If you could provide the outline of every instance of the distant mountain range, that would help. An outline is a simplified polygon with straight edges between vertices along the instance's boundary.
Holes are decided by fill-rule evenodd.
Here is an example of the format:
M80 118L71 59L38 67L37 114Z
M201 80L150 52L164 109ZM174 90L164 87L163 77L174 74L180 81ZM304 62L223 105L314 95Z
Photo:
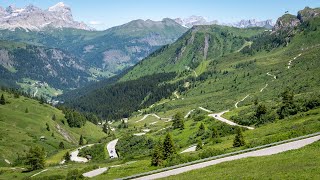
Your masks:
M32 5L30 5L24 8L18 8L14 6L10 6L5 9L0 6L0 29L8 29L13 30L17 28L23 28L21 29L36 31L43 30L48 27L61 28L72 28L86 30L94 30L85 24L86 23L74 21L70 7L61 2L45 10L39 8Z
M0 13L0 85L11 85L16 83L24 87L30 86L30 81L46 83L51 87L65 91L83 86L90 81L100 80L120 73L124 70L134 65L162 46L168 44L172 43L188 30L171 19L163 19L162 21L142 20L135 20L125 24L102 31L97 31L92 29L83 23L75 22L72 17L71 9L63 3L59 3L45 10L42 10L34 6L30 5L24 8L17 8L10 6L5 9L1 8ZM22 48L15 43L23 43Z
M263 21L259 21L255 19L243 20L242 20L238 22L230 23L226 23L220 22L217 20L209 21L204 18L205 17L199 16L194 16L194 15L187 18L178 18L174 19L176 22L185 27L190 28L195 25L211 25L215 24L228 26L240 28L257 27L263 27L269 29L273 29L271 28L275 25L274 24L271 19Z
M194 16L191 16L187 18L178 18L174 19L176 22L185 27L190 28L195 25L211 25L216 24L219 22L217 21L207 21L205 18L201 16L197 16L193 15Z
M102 31L96 31L82 22L78 22L73 19L71 8L63 3L59 3L44 10L32 5L23 8L19 8L12 6L5 8L0 7L0 54L0 76L0 84L9 84L22 83L26 81L39 81L49 84L51 87L65 91L71 89L77 88L82 86L90 81L100 80L104 78L119 74L124 70L136 64L162 46L173 43L194 25L202 25L221 24L217 21L208 21L204 18L200 16L194 16L184 19L179 18L175 19L166 18L160 21L144 20L138 19L125 24ZM267 21L246 20L233 24L227 24L225 25L244 28L247 27L272 27L272 21ZM15 44L17 43L23 43L23 49ZM28 59L28 67L22 63ZM23 55L23 60L17 59ZM56 57L57 53L60 57ZM8 44L11 46L4 46Z
M24 8L18 8L14 6L10 6L5 9L0 6L0 29L8 29L13 30L17 28L21 28L27 30L36 31L45 30L49 27L58 28L70 28L86 30L95 30L82 22L78 22L74 20L72 15L71 8L63 3L61 2L45 10L44 10L32 5L30 5ZM205 18L201 16L193 15L187 18L177 18L173 20L182 26L189 28L195 25L211 25L216 24L229 26L241 28L256 27L264 27L270 29L275 25L271 20L259 21L254 19L242 20L238 22L230 23L224 23L217 20L209 21Z

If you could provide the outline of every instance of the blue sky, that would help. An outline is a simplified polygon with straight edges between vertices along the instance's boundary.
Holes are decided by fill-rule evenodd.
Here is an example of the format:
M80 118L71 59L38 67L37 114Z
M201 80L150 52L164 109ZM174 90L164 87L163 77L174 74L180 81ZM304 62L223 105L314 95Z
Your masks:
M240 0L158 0L63 0L1 0L0 6L5 7L11 5L15 5L18 7L23 7L30 4L33 4L43 9L45 9L61 1L70 6L72 10L74 18L79 21L82 21L98 29L104 29L125 23L135 19L145 19L160 20L166 17L172 18L181 17L188 17L192 15L197 15L205 17L209 20L217 20L221 22L234 22L243 19L250 19L254 18L260 20L273 19L274 21L286 11L292 14L296 14L298 10L302 9L306 6L313 7L320 7L320 0Z

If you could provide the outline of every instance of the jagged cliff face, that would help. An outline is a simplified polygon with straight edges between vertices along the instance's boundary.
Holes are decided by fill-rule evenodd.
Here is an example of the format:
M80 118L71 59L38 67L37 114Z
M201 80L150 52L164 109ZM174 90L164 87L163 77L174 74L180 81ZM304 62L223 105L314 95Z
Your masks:
M71 8L62 3L59 3L51 7L46 10L41 9L32 5L30 5L24 8L17 8L13 6L10 6L5 9L0 6L0 29L8 29L13 30L17 28L21 28L26 30L39 31L49 27L58 28L71 28L87 30L93 30L85 24L81 22L74 21L72 15Z
M278 19L273 29L274 31L283 30L287 30L292 29L302 23L312 18L316 17L320 17L320 8L316 8L314 9L307 7L302 10L298 12L297 16L292 15L290 14L286 14L279 18Z
M273 29L275 31L277 31L281 29L290 29L299 25L300 24L300 20L295 16L290 14L285 14L287 15L284 15L278 19Z

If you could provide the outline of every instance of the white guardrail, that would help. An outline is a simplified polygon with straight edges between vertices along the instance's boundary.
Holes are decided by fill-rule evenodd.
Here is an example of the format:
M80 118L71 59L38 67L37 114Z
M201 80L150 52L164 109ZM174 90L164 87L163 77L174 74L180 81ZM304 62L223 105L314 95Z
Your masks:
M208 161L225 157L239 154L256 150L273 146L278 145L285 143L303 139L315 136L320 135L320 131L316 133L310 134L290 139L277 142L251 148L246 149L234 152L224 154L198 160L190 162L177 165L159 169L142 173L129 176L121 178L115 179L118 180L125 180L132 179L149 175L166 171L191 165Z

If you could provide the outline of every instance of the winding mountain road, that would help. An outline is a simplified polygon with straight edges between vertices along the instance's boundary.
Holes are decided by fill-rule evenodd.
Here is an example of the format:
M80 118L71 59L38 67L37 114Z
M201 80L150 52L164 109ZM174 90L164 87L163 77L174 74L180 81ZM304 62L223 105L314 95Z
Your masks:
M274 146L248 152L231 156L224 157L219 159L216 159L200 163L186 166L162 172L144 176L135 179L135 180L156 179L162 178L175 175L194 170L210 166L224 162L240 159L250 157L255 157L271 155L276 154L287 151L301 148L314 142L320 140L320 135L304 139L286 143Z
M83 148L92 146L95 144L91 144L87 145L80 147L76 150L70 153L70 160L76 162L80 162L84 163L88 162L88 159L83 157L79 157L78 154L79 154L79 150L83 149ZM62 161L61 164L63 164Z
M118 139L116 139L112 141L107 144L107 148L109 155L110 158L118 158L118 155L117 155L115 147L118 141Z
M140 122L144 120L149 116L153 116L157 118L158 119L162 120L166 120L170 121L173 119L169 118L162 118L159 116L155 114L148 114L144 115L144 117L137 121L136 122L136 123Z
M104 168L100 168L84 173L85 174L81 174L85 177L89 177L89 178L97 176L107 171L109 169L106 167L102 167Z
M38 92L38 87L35 87L36 91L34 92L33 97L37 97L36 96Z
M177 92L176 90L173 94L175 95L178 100L180 97Z
M229 124L229 125L243 127L251 130L255 129L253 127L245 126L240 125L224 118L221 116L225 113L230 111L228 109L227 111L219 112L221 113L209 114L208 116L212 117L222 122Z
M195 145L194 145L190 146L190 147L186 149L179 153L183 153L192 152L196 151L196 147L198 146Z

